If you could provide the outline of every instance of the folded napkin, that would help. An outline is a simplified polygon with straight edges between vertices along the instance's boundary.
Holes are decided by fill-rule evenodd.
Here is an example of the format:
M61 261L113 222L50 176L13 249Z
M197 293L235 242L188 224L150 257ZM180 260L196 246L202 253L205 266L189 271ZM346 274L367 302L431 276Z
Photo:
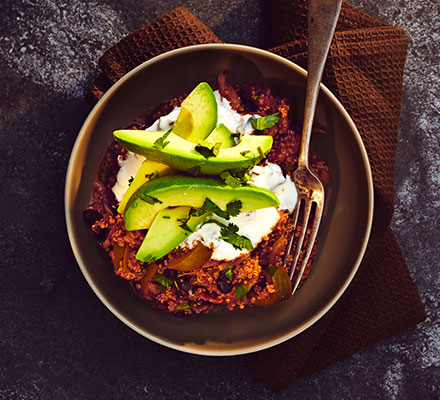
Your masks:
M324 73L323 81L343 104L353 119L362 137L368 153L374 179L375 210L372 234L364 259L351 285L334 307L314 325L293 339L270 349L248 355L237 357L267 385L276 391L282 391L294 380L327 365L357 352L366 346L380 341L425 319L426 314L406 264L390 226L394 202L394 174L403 71L408 41L403 30L382 23L344 2ZM170 49L197 44L222 42L206 26L185 8L180 6L123 39L104 53L98 62L103 72L90 86L90 94L97 100L115 82L130 70L144 61ZM268 21L274 47L269 50L306 67L307 51L307 8L305 0L280 0L271 3Z

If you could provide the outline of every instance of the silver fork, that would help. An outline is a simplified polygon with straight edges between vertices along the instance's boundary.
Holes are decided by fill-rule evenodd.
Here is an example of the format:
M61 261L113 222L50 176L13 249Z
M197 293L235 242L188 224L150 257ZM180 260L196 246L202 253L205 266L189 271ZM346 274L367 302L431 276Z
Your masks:
M292 285L292 295L294 294L300 282L309 259L318 231L324 206L324 188L317 176L310 170L308 162L309 146L314 116L319 93L320 84L331 41L333 37L341 6L342 0L308 0L308 70L304 117L301 145L298 161L298 166L293 175L293 180L296 186L298 194L298 202L293 215L295 230L289 241L284 258L284 266L286 268L296 236L297 240L290 271L290 279L292 280L297 270L296 278ZM309 237L303 250L303 243L307 231ZM299 236L296 235L298 225L302 227ZM297 265L302 252L301 264Z

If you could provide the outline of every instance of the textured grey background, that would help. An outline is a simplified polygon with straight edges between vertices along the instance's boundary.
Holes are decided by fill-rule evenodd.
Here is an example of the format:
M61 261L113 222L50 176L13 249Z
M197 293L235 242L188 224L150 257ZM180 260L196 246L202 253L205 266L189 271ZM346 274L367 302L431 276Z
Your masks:
M76 136L91 107L82 100L86 86L97 73L97 59L105 49L129 32L176 6L185 5L227 42L266 46L265 34L254 34L264 22L263 1L239 0L178 1L116 0L73 1L63 0L1 0L0 7L0 135L3 154L0 158L1 193L0 222L0 291L2 298L0 313L0 399L94 399L169 398L292 399L436 399L440 397L440 233L440 115L440 74L439 70L440 8L438 0L399 0L384 2L372 0L353 0L353 4L376 17L405 29L411 41L406 69L396 176L397 201L393 227L428 313L427 322L292 384L283 395L275 395L252 376L246 368L232 358L210 358L188 355L164 348L141 337L117 320L100 302L90 289L77 266L68 243L63 214L63 185L69 154Z

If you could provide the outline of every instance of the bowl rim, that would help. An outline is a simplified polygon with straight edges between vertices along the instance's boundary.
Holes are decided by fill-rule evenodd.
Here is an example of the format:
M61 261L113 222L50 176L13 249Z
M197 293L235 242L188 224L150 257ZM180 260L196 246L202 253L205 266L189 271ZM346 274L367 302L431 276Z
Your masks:
M203 350L201 346L193 347L187 347L183 345L178 345L144 331L138 327L115 309L106 298L94 284L85 264L80 256L79 247L76 242L73 227L73 217L71 213L74 202L71 195L74 170L78 151L83 137L95 115L101 110L114 92L135 74L152 64L170 57L200 49L214 50L225 49L244 51L261 55L282 63L293 69L307 79L307 71L301 67L283 57L265 50L245 45L220 43L222 44L201 44L175 49L156 56L144 62L127 73L110 87L89 113L80 130L71 151L65 180L64 203L66 223L69 240L76 260L81 271L89 285L100 300L117 318L136 332L152 341L170 348L192 354L211 356L229 356L247 354L263 350L280 344L306 330L326 314L340 298L353 279L359 267L365 253L370 236L372 226L374 205L373 184L371 169L367 153L359 132L350 116L338 99L322 82L319 88L337 108L353 133L362 157L362 163L366 172L368 197L369 206L367 216L367 221L364 238L359 252L350 274L347 277L344 283L337 292L322 309L306 321L298 328L284 335L260 344L249 344L243 348L228 350L223 348L216 350Z

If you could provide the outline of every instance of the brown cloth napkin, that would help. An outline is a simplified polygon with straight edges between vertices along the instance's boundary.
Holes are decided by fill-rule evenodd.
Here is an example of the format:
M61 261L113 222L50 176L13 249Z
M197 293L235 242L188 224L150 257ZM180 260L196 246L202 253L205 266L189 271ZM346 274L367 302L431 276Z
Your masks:
M332 309L314 325L298 336L273 348L238 358L266 384L276 391L282 391L294 380L354 353L366 346L378 342L427 318L423 306L406 264L390 226L394 202L394 175L403 70L406 57L408 40L403 31L376 20L347 3L343 4L334 39L331 46L323 80L349 112L361 134L370 159L375 189L375 211L372 235L363 261L355 278L347 291ZM126 37L107 51L98 62L104 73L90 86L90 94L99 99L109 86L140 63L158 54L175 48L202 43L221 42L206 26L185 8L179 7ZM270 4L269 29L275 47L269 50L305 67L307 54L307 8L304 0L280 0Z

